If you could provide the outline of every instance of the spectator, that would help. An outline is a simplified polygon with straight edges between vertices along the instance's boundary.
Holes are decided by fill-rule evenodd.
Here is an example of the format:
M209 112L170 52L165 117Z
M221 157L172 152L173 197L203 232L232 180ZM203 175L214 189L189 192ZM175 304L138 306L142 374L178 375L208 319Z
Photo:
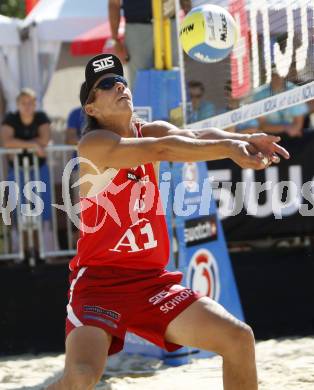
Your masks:
M258 120L256 119L252 119L235 125L228 128L225 130L232 132L244 133L249 134L258 132L259 124ZM234 98L232 95L232 91L231 82L229 79L226 84L224 88L224 89L226 93L227 103L227 110L234 110L240 107L242 101L238 98Z
M154 67L154 48L153 35L152 12L152 4L151 0L121 0L109 0L109 18L111 29L113 51L123 62L127 62L128 68L128 76L129 86L133 89L137 70L144 69L149 69ZM178 63L178 56L177 37L175 15L175 4L174 0L163 0L166 15L172 19L172 50L173 64L175 67ZM126 24L125 27L125 43L119 41L118 32L121 14L121 10L123 10Z
M204 86L201 82L197 81L190 81L188 84L188 88L189 96L191 100L191 104L190 108L187 113L187 123L191 123L203 120L203 119L207 119L215 114L215 106L208 101L204 100L204 96L205 90Z
M66 144L71 145L77 145L78 142L81 136L81 133L84 127L85 123L85 116L84 112L81 107L80 107L73 109L68 116L66 134Z
M51 238L51 230L49 222L51 219L51 199L49 173L48 167L46 163L46 155L45 148L48 144L51 138L50 121L46 114L41 111L36 111L36 93L32 90L27 88L20 91L17 100L17 111L6 115L3 121L1 132L2 143L5 148L18 148L23 149L23 153L18 156L18 161L20 176L18 180L16 180L14 173L12 156L9 159L9 164L8 181L17 181L20 189L24 189L24 177L22 169L24 157L28 159L30 166L30 174L31 180L35 180L33 164L33 154L28 150L34 149L39 159L39 172L40 180L46 184L46 191L39 193L44 203L43 217L44 225L44 235L45 241L48 245L54 241ZM17 194L11 194L11 196L17 196ZM23 204L26 199L22 199Z
M307 131L313 131L314 129L314 100L311 100L306 103L308 111L306 116L305 117L303 128Z
M304 122L304 118L308 111L307 105L303 103L303 104L296 105L271 113L259 118L260 128L263 132L277 134L285 133L292 137L298 137L302 136ZM254 101L267 98L273 95L295 88L294 84L286 80L279 75L275 67L273 67L271 84L263 87L254 95Z

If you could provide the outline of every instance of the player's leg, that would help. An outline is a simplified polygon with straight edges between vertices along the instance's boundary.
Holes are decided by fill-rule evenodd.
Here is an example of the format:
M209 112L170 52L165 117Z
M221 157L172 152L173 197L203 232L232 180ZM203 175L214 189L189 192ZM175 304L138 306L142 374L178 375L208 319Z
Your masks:
M60 380L56 383L48 386L47 390L92 390L101 378L106 363L108 352L111 342L112 337L105 331L103 329L91 326L82 326L72 330L66 340L66 354L64 374Z
M258 388L255 358L255 343L253 333L249 326L238 320L229 313L220 305L207 297L204 297L193 303L173 320L168 325L165 335L167 341L181 345L194 347L215 352L223 357L223 381L225 390L255 390Z

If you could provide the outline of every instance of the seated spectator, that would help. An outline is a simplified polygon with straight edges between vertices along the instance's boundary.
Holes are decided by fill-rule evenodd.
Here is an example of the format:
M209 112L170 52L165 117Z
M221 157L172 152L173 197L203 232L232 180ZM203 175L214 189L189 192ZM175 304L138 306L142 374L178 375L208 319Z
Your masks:
M73 109L68 116L66 134L66 144L71 145L77 145L78 142L81 136L81 133L84 127L85 123L85 116L84 112L81 107L80 107Z
M27 88L20 91L17 100L17 111L7 114L3 120L1 132L2 143L5 148L14 148L23 149L23 153L18 156L18 164L20 173L20 177L16 180L13 167L13 158L9 157L9 164L8 181L18 181L19 187L22 194L25 182L22 168L24 157L28 160L30 167L30 179L35 181L34 172L34 161L32 152L29 150L34 150L38 157L39 167L39 179L46 184L46 191L37 194L42 198L44 204L44 208L42 217L44 222L44 236L46 247L49 251L49 245L53 242L51 234L51 229L49 221L51 220L51 197L49 173L48 167L46 163L46 155L45 148L48 144L51 138L50 121L46 114L41 111L36 111L36 93L32 90ZM26 203L25 199L22 195L21 203ZM17 196L17 194L9 194L12 196Z
M306 103L308 111L306 116L305 117L303 126L305 131L313 131L314 129L314 100L311 100Z
M226 131L244 133L248 134L255 133L257 132L259 127L259 123L257 119L251 119L249 120L226 128ZM224 89L226 93L227 103L227 110L234 110L240 107L241 103L240 99L238 98L234 98L232 95L231 83L232 82L228 81L227 82Z
M204 86L201 82L197 81L189 81L188 86L188 92L191 102L190 109L187 110L187 123L191 123L207 119L215 114L215 106L210 102L205 100L204 97L205 90Z
M295 105L266 115L259 118L259 127L261 131L273 134L280 134L285 133L292 137L298 137L302 136L305 116L308 111L307 105L303 103L301 104ZM272 69L272 77L271 84L261 88L253 97L254 101L267 98L276 94L295 88L294 84L286 80L280 76L274 67Z

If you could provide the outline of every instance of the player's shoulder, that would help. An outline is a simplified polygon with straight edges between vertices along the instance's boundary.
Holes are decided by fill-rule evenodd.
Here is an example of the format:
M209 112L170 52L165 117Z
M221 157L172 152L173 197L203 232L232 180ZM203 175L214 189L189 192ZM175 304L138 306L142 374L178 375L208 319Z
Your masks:
M117 134L113 132L106 130L102 130L104 129L99 130L95 129L97 130L91 130L84 134L81 138L78 144L78 149L80 150L93 149L95 150L99 148L98 147L104 148L105 147L111 147L111 146L119 141L121 137Z
M167 136L170 130L176 129L176 127L168 122L160 120L155 121L151 122L146 122L146 123L142 125L141 130L144 138L145 137L160 137Z

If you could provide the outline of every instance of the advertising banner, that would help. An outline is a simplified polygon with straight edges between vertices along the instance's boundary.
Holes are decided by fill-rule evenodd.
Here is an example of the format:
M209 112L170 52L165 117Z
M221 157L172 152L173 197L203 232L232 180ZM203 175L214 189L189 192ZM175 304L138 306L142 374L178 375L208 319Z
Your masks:
M266 170L258 171L242 169L230 160L211 161L207 163L208 173L213 189L213 196L217 201L219 216L223 223L224 232L228 241L242 241L255 240L269 237L276 238L312 235L314 231L314 195L312 190L313 184L314 168L314 133L310 131L301 138L285 138L279 143L289 151L291 158L287 160L282 159L279 165L273 165Z
M184 274L184 284L194 290L198 291L222 304L225 308L239 319L243 321L243 314L231 265L221 223L217 215L215 202L212 195L212 191L205 163L179 163L173 164L174 202L176 235L178 240L179 256L179 268Z

